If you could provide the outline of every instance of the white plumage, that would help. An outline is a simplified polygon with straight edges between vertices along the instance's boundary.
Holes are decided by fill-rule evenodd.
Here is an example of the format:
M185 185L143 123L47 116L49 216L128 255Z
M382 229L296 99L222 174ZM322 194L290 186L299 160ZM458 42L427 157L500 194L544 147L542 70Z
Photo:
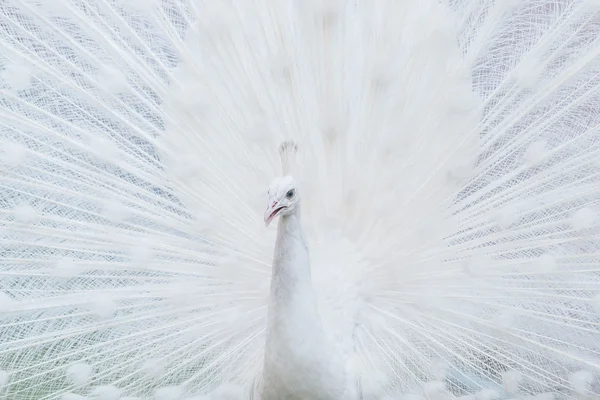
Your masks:
M268 309L266 343L263 370L254 386L256 396L264 400L274 400L281 399L298 400L316 398L325 400L356 399L354 380L348 373L342 356L331 339L324 330L311 278L310 260L302 225L301 210L301 195L291 174L297 148L294 142L284 142L280 148L283 176L272 183L268 192L269 199L264 218L267 227L275 218L279 218L273 261Z
M600 394L600 4L595 0L309 0L6 0L0 4L0 394L10 400L238 399L297 395L318 398L407 399L597 399ZM272 268L277 229L263 227L263 213L270 204L269 183L281 173L276 147L291 139L299 145L292 180L302 199L302 225L310 266L305 293L315 293L312 305L302 298L273 318Z

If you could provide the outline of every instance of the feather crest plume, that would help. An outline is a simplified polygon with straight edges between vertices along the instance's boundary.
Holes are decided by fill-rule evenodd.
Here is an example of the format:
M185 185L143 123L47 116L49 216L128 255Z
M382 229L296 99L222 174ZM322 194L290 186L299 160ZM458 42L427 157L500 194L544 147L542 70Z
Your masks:
M298 148L297 144L293 141L285 141L280 144L279 149L279 157L280 159L282 172L284 176L291 175L296 163L296 160Z

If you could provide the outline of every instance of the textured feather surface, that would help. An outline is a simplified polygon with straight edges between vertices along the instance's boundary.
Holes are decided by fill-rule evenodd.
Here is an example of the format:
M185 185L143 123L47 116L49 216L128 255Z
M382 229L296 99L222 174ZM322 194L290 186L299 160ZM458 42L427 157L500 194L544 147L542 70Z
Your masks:
M217 398L234 398L251 383L261 368L274 229L265 230L262 221L268 183L280 173L276 150L282 140L293 138L300 146L298 173L314 282L324 321L359 379L365 399L475 396L478 400L530 396L537 398L600 396L600 3L596 0L298 1L246 0L199 1L177 0L6 0L0 3L0 391L10 399L150 398L181 399L218 390Z

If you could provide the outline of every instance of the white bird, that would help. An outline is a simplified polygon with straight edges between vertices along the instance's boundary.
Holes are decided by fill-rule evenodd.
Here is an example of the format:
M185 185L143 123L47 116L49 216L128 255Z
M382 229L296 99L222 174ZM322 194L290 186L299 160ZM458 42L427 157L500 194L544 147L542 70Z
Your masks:
M278 399L529 400L598 399L600 393L600 4L597 0L5 0L0 3L0 398L15 400L187 400ZM279 215L278 228L263 225Z
M284 176L271 184L269 191L269 203L264 216L267 227L275 217L279 217L272 274L268 313L264 369L257 395L264 400L291 399L329 399L334 400L348 398L352 385L348 382L344 363L323 328L312 283L308 251L301 225L300 212L300 196L294 180L289 174L298 147L292 142L285 142L279 147Z

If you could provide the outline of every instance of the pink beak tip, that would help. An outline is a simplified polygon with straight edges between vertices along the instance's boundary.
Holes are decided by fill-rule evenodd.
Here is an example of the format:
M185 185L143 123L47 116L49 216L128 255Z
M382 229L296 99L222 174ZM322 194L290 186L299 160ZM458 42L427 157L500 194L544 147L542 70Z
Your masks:
M269 226L272 221L272 220L278 215L273 213L277 209L278 203L277 201L272 201L274 202L268 206L266 211L264 217L265 226Z

